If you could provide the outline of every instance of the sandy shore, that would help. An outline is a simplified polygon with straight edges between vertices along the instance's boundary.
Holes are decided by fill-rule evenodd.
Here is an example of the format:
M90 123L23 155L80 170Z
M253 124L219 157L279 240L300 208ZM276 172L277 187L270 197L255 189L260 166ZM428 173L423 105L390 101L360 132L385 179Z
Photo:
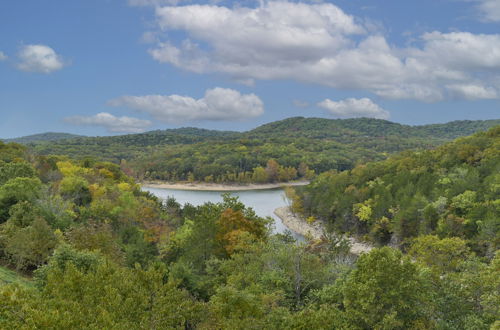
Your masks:
M205 183L180 183L158 182L144 182L140 184L144 187L151 188L169 189L184 190L207 191L235 191L258 190L265 190L281 188L287 186L295 186L306 185L310 182L306 181L300 181L296 182L261 184L227 184Z
M324 229L324 225L320 221L316 221L312 224L308 223L304 220L292 213L289 207L280 207L273 212L282 220L283 224L291 230L304 236L313 238L314 239L320 239L323 235ZM368 252L374 248L370 245L365 243L360 242L354 238L350 237L348 239L351 244L351 253L358 255Z

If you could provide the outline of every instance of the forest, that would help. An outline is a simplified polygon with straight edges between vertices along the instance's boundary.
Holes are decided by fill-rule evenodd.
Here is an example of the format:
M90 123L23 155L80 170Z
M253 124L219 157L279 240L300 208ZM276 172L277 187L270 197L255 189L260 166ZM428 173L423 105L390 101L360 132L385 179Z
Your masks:
M414 152L403 152L384 161L364 164L344 172L330 171L319 175L310 185L298 188L293 196L294 203L293 207L296 212L322 219L337 230L363 236L367 239L378 244L405 245L417 236L430 234L442 237L459 237L468 241L468 246L480 255L492 257L500 244L500 199L500 125L488 131L458 139L433 150Z
M453 141L435 149L403 152L380 161L357 165L345 171L330 170L315 177L310 185L290 192L294 211L330 223L329 230L321 239L296 242L290 234L272 234L272 219L259 217L235 197L225 194L223 202L197 206L181 205L171 198L163 201L144 191L119 164L91 158L35 154L32 149L15 143L0 143L0 329L81 329L399 329L500 329L500 255L499 251L500 125L487 131ZM349 243L335 232L348 232L380 246L368 253L356 256L349 253ZM288 163L279 160L274 165L287 167Z
M351 169L358 164L385 159L391 154L411 149L423 150L435 147L458 137L485 130L499 124L500 120L474 121L458 121L442 124L415 126L403 125L383 120L366 118L348 119L331 119L294 117L266 124L246 132L234 132L189 128L174 129L127 135L106 137L69 137L64 134L44 134L12 140L28 145L36 155L66 155L74 159L94 158L119 164L124 172L140 181L162 180L167 181L187 181L229 183L251 183L284 182L295 180L309 180L315 175L334 169L340 171Z

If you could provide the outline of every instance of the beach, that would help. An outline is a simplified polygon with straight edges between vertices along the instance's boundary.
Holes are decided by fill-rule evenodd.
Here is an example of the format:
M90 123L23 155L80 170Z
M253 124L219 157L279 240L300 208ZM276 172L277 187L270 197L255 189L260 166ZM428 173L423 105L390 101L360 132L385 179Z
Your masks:
M196 182L192 183L188 182L173 182L151 181L140 183L144 187L164 189L190 190L199 191L235 191L258 190L279 189L288 186L300 186L309 184L309 181L301 181L281 183L255 184L229 184L207 183L202 183Z

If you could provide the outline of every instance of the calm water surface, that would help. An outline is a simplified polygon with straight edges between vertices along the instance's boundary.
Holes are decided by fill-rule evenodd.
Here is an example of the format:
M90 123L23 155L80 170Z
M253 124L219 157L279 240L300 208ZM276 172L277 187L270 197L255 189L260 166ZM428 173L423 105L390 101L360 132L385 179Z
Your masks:
M274 219L275 223L274 227L274 231L278 233L282 233L287 229L280 220L273 212L277 207L288 206L283 189L273 189L271 190L233 191L228 193L234 196L238 196L241 202L248 206L253 208L257 215L264 217L268 216ZM189 203L196 206L200 205L206 202L222 202L221 195L226 192L210 191L197 191L183 190L167 189L143 187L142 189L151 193L160 198L165 199L170 196L175 198L181 204ZM297 239L301 237L294 234Z

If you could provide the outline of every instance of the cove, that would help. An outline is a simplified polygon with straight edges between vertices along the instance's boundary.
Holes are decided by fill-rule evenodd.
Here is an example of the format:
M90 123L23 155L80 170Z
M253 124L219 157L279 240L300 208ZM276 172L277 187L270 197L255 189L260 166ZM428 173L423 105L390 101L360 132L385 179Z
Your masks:
M284 233L288 228L282 223L281 219L274 214L274 210L279 207L287 206L288 204L285 195L284 190L280 188L275 189L261 190L229 191L222 192L220 191L209 191L183 190L160 188L142 187L143 190L148 191L159 198L164 199L170 197L174 197L176 201L183 205L189 203L195 206L201 205L207 202L214 202L212 203L222 202L222 193L229 193L240 198L238 199L249 207L253 208L257 215L264 217L271 217L274 221L274 233ZM301 240L302 236L292 231L292 235L297 239Z

